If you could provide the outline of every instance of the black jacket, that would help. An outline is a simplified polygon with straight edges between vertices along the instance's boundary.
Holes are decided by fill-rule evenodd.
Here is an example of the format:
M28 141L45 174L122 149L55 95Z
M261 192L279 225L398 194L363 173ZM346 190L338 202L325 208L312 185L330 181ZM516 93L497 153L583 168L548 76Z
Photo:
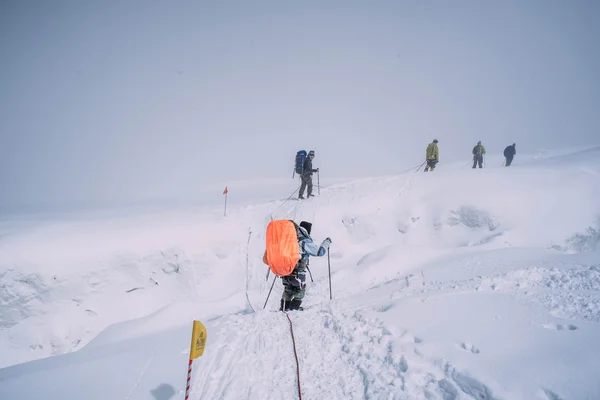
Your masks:
M504 151L504 156L508 158L512 158L516 154L516 150L515 146L511 145L509 146L507 146Z
M313 175L311 174L318 171L312 167L312 161L310 157L307 157L304 162L303 167L303 175Z

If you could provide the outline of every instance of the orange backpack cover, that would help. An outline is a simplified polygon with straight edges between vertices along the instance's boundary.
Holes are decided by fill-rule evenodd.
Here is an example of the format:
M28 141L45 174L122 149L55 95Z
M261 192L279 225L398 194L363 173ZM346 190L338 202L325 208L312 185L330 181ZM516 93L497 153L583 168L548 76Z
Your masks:
M291 220L273 220L268 225L266 231L266 249L263 258L263 262L268 265L273 273L280 277L289 275L294 269L300 259L300 251L297 233L295 225Z

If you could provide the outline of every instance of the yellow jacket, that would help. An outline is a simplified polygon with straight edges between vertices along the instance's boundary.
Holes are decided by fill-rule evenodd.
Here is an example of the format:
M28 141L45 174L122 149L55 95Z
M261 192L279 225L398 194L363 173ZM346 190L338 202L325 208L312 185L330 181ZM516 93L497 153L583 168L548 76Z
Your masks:
M426 160L434 160L439 161L439 152L437 143L431 142L428 146L426 150Z

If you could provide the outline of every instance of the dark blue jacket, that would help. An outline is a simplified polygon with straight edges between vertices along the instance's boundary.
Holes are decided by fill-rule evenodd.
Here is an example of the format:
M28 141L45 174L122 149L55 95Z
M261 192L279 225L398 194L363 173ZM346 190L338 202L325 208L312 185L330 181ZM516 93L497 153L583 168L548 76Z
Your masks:
M507 146L504 151L504 156L508 158L513 158L516 153L516 147L513 145L509 145L511 146Z
M312 173L317 172L315 168L314 170L312 166L312 161L310 157L307 157L304 162L303 167L303 175L312 175Z

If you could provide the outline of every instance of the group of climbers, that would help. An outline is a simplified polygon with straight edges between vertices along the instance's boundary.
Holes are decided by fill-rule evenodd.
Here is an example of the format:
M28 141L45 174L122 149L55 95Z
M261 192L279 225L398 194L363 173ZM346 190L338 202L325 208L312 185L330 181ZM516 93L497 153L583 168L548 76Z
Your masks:
M426 148L425 168L423 172L434 171L436 165L439 161L438 139L434 139ZM483 168L484 160L484 155L486 154L486 150L481 141L478 141L477 145L472 149L473 161L472 169L475 169L476 167ZM505 165L506 167L510 166L516 153L516 144L514 143L506 147L503 153L506 160Z
M279 311L302 310L301 304L305 295L306 283L306 273L310 256L323 257L328 251L332 239L326 238L318 247L310 237L312 225L309 221L303 221L298 225L292 220L275 220L270 223L267 229L267 248L264 253L263 260L277 276L281 278L284 288L280 301ZM304 199L303 194L306 189L308 198L313 196L312 174L320 172L318 168L313 168L312 162L315 156L314 149L307 152L303 150L296 154L296 164L294 172L300 176L301 182L298 199ZM438 139L434 139L426 148L425 172L434 171L439 159ZM486 150L481 141L472 149L473 161L472 169L483 167ZM505 166L510 166L516 153L516 143L506 147L503 154L506 159Z
M326 238L318 247L311 238L312 223L303 220L299 225L292 220L272 220L267 227L266 238L266 247L263 257L263 261L277 277L281 277L284 288L280 302L279 311L302 310L301 304L305 294L306 284L306 274L309 262L309 256L322 257L327 253L332 239ZM296 155L294 173L299 175L301 182L298 199L304 199L304 192L307 191L307 198L313 197L312 175L319 172L318 168L313 168L312 162L315 157L315 151L299 150Z
M314 169L312 165L312 161L316 155L313 149L308 152L302 150L297 153L295 171L301 178L301 183L298 199L304 199L304 193L307 189L307 197L312 197L313 184L312 181L312 175L319 172L318 168ZM439 162L439 155L438 140L434 139L426 148L425 167L424 172L434 171L437 163ZM479 141L472 150L473 160L472 168L475 169L476 167L483 168L486 150L481 141ZM505 167L510 166L516 153L516 144L514 143L505 148L503 154L505 158Z

